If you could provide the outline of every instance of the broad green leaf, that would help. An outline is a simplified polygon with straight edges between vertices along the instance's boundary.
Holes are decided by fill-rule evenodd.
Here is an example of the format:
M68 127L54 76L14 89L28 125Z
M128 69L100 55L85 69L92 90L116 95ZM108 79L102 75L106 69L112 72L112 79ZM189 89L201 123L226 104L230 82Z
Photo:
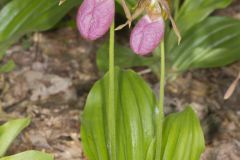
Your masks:
M126 71L115 69L115 106L116 114L112 120L116 122L116 138L117 142L115 148L117 148L117 160L131 160L135 159L140 160L154 160L156 148L155 141L155 116L154 109L157 105L154 94L145 82L137 74L132 71ZM84 151L89 160L110 160L109 146L108 135L110 129L108 126L107 116L108 98L109 94L108 89L109 76L108 72L104 77L95 84L89 93L84 111L82 117L81 134ZM162 160L198 160L200 155L204 149L204 137L197 117L191 108L187 107L183 112L171 114L164 119L162 150Z
M24 118L22 119L12 120L0 126L0 157L4 155L6 151L12 142L23 129L29 125L30 121L30 119L28 118Z
M31 150L33 151L28 151L24 152L14 155L1 158L0 159L1 160L53 160L53 156L49 155L49 154L37 151L35 151Z
M154 108L157 104L153 93L147 84L137 74L132 71L124 71L117 69L115 71L115 107L116 113L114 121L116 122L116 127L117 151L118 149L117 156L118 160L152 160L155 151L154 144L154 123L153 116ZM107 139L108 131L107 121L108 93L109 74L106 74L103 79L99 80L93 87L88 96L82 119L81 132L82 141L85 153L90 160L110 160L108 148L109 143Z
M163 131L162 156L162 160L199 160L200 158L201 153L204 151L205 145L203 133L198 119L191 107L187 107L184 111L177 113L170 114L170 115L165 118L164 122Z
M115 43L115 65L120 67L123 68L128 68L138 66L147 66L153 63L159 61L153 57L142 57L138 55L135 54L131 49L118 44L119 43ZM102 71L106 72L108 69L109 54L108 53L108 43L105 43L98 49L97 54L97 64L100 71Z
M209 14L213 12L214 10L227 7L230 3L231 5L232 0L185 0L179 11L175 16L176 23L182 35L184 36L186 31L187 31L196 24L197 24L205 19L209 16ZM167 43L168 49L170 49L175 45L177 45L177 41L173 31L171 31L167 38Z
M55 25L71 8L80 4L82 0L69 0L60 6L58 5L59 1L57 0L13 0L6 5L4 7L0 12L0 52L2 52L19 38L23 35L30 32L39 31L43 31L49 29Z
M12 71L15 67L15 65L14 61L10 60L7 62L7 63L1 66L0 67L0 73L4 73Z
M211 13L215 10L218 9L227 7L232 1L233 0L200 0L196 1L190 0L185 0L185 1L179 12L176 16L176 21L181 32L185 33L186 29L187 30L196 24L200 22L206 18Z
M199 68L218 67L226 65L231 63L240 59L240 21L235 19L223 17L212 17L195 26L190 30L186 33L180 46L176 46L170 51L168 56L172 61L172 67L176 72L183 71L193 68Z

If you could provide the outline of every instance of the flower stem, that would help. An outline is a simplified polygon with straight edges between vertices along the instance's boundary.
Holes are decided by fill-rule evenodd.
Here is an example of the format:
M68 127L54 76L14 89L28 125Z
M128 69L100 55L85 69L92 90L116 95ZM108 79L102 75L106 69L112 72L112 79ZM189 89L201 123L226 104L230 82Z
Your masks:
M164 90L165 86L165 52L164 39L161 43L161 69L160 67L161 71L160 82L160 86L159 91L160 89L159 98L159 109L162 119L164 118L164 92L165 88Z
M161 52L160 69L160 81L159 96L159 100L158 111L156 117L157 133L155 134L157 135L156 140L156 151L155 160L159 160L163 157L161 157L162 143L162 135L163 129L164 111L164 95L165 77L165 55L164 40L162 40L161 43Z
M111 160L115 160L116 158L116 147L115 149L116 143L116 133L115 114L115 107L114 100L115 102L114 94L115 96L114 81L114 33L114 22L113 22L110 29L109 49L109 96L107 116L108 116L108 131L109 135L108 140L109 144L109 156Z

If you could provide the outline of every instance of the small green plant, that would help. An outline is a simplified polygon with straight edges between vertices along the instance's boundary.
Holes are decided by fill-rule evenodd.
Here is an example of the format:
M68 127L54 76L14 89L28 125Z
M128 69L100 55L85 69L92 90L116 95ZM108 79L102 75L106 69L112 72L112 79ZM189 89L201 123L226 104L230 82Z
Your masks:
M0 126L0 160L53 160L53 158L51 155L44 153L32 150L33 151L28 151L16 154L16 155L9 156L3 157L5 154L10 145L20 132L31 123L29 118L24 118L22 119L11 120Z
M137 6L136 13L140 7L141 12L145 11L146 15L140 20L133 30L130 38L131 48L136 54L143 55L150 54L161 42L160 73L160 78L159 99L158 101L152 91L140 76L131 70L124 70L114 66L114 20L113 15L114 13L113 0L98 1L99 0L84 0L84 1L78 12L77 21L79 30L82 36L87 39L92 40L99 38L106 33L110 26L109 53L109 70L101 80L97 81L91 90L88 96L82 119L81 132L82 141L85 153L90 160L192 160L198 160L205 147L203 133L198 119L191 107L187 106L184 111L164 116L164 99L165 77L165 58L164 29L165 28L164 15L171 20L174 30L180 41L180 34L174 21L170 14L169 3L165 0L153 1L142 6ZM115 29L120 29L126 25L131 23L135 14L131 15L124 0L122 2L128 21ZM101 16L96 13L102 13Z

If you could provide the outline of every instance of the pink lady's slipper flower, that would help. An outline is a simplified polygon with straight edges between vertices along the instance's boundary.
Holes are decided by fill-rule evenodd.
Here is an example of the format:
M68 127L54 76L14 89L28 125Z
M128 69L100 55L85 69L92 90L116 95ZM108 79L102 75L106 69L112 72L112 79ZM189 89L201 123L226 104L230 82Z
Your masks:
M137 54L141 55L145 55L150 53L158 46L164 35L164 21L162 17L161 16L158 18L153 20L147 15L143 16L136 25L131 33L130 40L130 45L133 51Z
M178 38L178 42L180 43L181 37L180 33L171 14L170 8L169 5L171 1L169 0L139 0L139 1L135 10L133 14L132 15L130 11L125 0L120 0L121 3L125 13L128 20L127 22L117 27L116 30L117 30L121 29L127 25L131 26L131 22L143 13L145 13L145 16L141 18L133 30L130 37L130 45L133 51L137 54L142 55L146 55L152 52L159 44L163 38L164 34L164 20L169 19L170 19L173 29L175 32Z
M114 18L115 7L114 0L84 0L80 7L78 11L77 20L77 25L80 32L82 36L86 39L91 40L95 40L103 36L108 30L109 29Z

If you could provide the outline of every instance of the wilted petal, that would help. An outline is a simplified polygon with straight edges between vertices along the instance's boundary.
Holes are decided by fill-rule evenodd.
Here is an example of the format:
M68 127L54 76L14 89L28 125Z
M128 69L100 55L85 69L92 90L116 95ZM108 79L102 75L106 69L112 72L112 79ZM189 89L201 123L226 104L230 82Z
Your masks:
M77 25L80 32L83 37L90 40L95 40L99 38L105 34L108 30L113 20L114 16L115 9L114 0L84 0L79 9L77 17Z
M159 18L155 20L151 20L149 16L146 15L141 19L140 20L134 28L131 34L130 39L130 43L131 47L135 53L142 55L145 55L152 52L159 44L164 34L164 22L161 16Z

